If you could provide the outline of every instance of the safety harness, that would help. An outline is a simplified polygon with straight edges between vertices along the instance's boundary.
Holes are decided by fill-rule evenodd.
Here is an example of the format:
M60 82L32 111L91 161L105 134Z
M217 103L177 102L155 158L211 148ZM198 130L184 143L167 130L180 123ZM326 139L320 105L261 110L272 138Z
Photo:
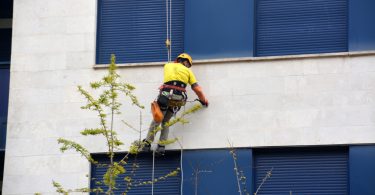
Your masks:
M175 115L180 108L186 104L187 97L185 88L186 84L180 81L170 81L165 83L159 87L159 98L167 98L167 108L165 109L171 108Z
M170 85L164 84L159 87L160 90L167 89L172 89L183 92L186 92L186 89L185 88L173 85Z

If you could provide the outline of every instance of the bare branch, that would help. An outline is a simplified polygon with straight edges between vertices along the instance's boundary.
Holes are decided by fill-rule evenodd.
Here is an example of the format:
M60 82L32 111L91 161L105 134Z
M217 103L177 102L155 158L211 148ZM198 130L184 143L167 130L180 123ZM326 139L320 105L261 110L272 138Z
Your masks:
M262 186L266 181L267 179L271 177L273 169L273 166L270 171L268 171L264 178L263 178L261 183L258 187L255 193L253 194L256 195L257 195Z

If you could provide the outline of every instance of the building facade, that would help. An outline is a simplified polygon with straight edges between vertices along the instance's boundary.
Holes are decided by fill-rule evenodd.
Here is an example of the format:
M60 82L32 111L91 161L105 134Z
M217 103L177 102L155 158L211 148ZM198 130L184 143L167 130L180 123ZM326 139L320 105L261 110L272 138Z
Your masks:
M179 138L183 149L176 143L168 146L166 156L153 160L152 155L144 154L139 156L142 174L139 179L149 180L152 165L159 170L170 170L177 166L182 170L178 176L155 185L155 194L239 194L238 187L245 194L334 194L367 195L375 193L375 46L374 2L370 0L359 1L349 0L253 0L223 1L205 0L198 1L178 0L167 1L103 0L13 0L11 65L3 185L3 194L55 194L51 181L57 181L67 188L98 187L93 179L102 177L103 173L100 167L92 166L76 152L60 153L57 141L61 136L82 143L100 161L105 162L105 143L102 138L81 136L79 132L85 128L95 127L98 123L97 115L79 108L86 102L77 91L77 85L88 87L89 82L96 81L104 75L111 53L116 54L120 73L123 79L137 87L136 94L143 105L148 105L156 96L162 80L163 66L168 58L164 42L170 29L172 44L172 59L182 52L190 53L194 59L193 69L210 102L210 106L189 117L190 124L173 126L170 135ZM120 152L126 153L131 142L138 139L139 135L122 124L123 119L139 125L139 110L130 106L115 123L120 137L127 143ZM144 124L151 122L150 108L146 108L142 113ZM151 194L151 186L146 186L139 191L134 190L128 194ZM194 100L194 93L188 89L189 99ZM232 152L235 148L237 159L233 160ZM241 178L236 177L236 169Z
M7 121L7 113L8 105L9 97L8 99L9 91L10 69L11 46L12 32L12 1L10 0L5 1L1 1L0 4L0 95L0 155L0 195L1 193L3 177L3 172L5 152L6 135Z

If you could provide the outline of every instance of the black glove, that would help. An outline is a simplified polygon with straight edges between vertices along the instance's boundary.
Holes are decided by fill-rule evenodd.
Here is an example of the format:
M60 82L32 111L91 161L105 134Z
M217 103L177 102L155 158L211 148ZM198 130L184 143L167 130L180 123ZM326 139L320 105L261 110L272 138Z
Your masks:
M198 100L201 104L202 105L206 107L208 107L208 101L207 103L200 100L201 99L196 99L197 102Z

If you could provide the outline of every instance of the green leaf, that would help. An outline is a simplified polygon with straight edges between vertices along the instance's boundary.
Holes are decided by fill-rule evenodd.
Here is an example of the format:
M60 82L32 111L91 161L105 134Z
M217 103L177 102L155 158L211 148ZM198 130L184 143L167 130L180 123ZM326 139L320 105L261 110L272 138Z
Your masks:
M81 134L86 136L89 135L98 135L103 134L103 136L106 132L107 131L102 129L96 128L98 129L86 129L82 131L81 130Z
M58 141L59 144L62 144L61 148L59 149L63 152L69 149L73 149L75 150L83 156L90 162L94 164L98 163L91 157L89 151L79 144L73 141L68 140L61 138L59 138Z

